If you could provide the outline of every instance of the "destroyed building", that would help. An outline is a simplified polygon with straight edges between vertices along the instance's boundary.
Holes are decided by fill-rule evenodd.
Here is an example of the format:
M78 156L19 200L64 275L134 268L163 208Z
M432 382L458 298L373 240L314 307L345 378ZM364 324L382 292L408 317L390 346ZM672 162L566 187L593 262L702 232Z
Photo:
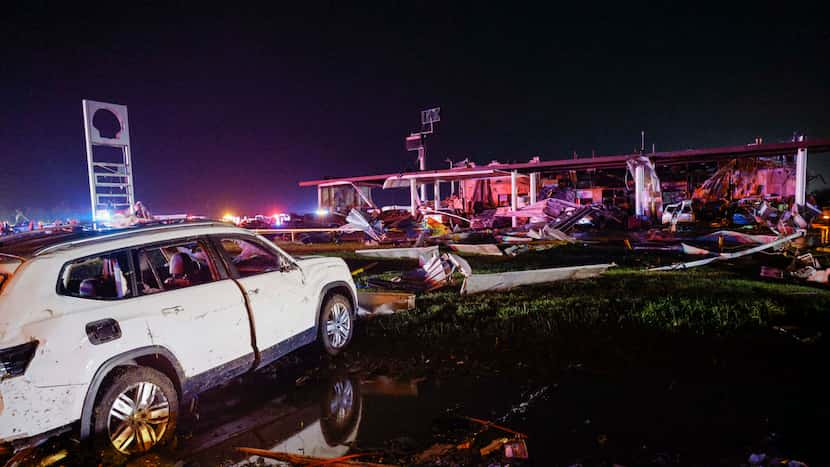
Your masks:
M752 144L715 148L588 157L545 161L535 157L527 162L503 163L495 161L483 166L468 162L449 169L348 177L300 182L300 186L316 187L318 191L318 208L345 216L353 208L369 210L407 209L415 216L422 214L451 214L470 219L485 213L497 217L511 218L514 226L533 220L535 203L548 199L556 199L575 206L599 206L616 209L626 217L626 224L683 222L687 219L708 220L730 216L740 222L740 207L751 205L754 213L764 205L786 209L807 204L807 153L830 151L830 139L797 140L780 143L763 143L758 140ZM373 190L407 189L411 192L409 206L378 207L373 200ZM431 199L422 199L422 185L433 187Z

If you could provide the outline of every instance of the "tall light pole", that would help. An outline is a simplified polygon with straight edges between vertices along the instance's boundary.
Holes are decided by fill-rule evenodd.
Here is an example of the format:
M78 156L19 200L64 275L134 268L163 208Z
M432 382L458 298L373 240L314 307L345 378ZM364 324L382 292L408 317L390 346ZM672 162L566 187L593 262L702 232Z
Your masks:
M419 170L422 171L426 170L426 163L425 159L426 155L425 140L426 135L434 133L434 124L440 122L440 107L436 107L421 111L421 131L412 133L405 138L406 148L409 151L418 151ZM426 186L422 183L420 191L421 202L426 201Z

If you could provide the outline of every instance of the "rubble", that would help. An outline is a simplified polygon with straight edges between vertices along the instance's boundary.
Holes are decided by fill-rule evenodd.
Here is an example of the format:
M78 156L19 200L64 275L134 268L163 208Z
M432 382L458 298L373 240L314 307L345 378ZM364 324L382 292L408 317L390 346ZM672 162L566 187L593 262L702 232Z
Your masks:
M419 258L419 268L406 272L391 280L387 280L375 278L370 278L367 282L369 286L385 289L396 289L420 292L435 290L451 283L453 273L457 271L466 277L472 275L472 270L468 262L459 256L449 253L439 253L438 248L434 247L425 250Z

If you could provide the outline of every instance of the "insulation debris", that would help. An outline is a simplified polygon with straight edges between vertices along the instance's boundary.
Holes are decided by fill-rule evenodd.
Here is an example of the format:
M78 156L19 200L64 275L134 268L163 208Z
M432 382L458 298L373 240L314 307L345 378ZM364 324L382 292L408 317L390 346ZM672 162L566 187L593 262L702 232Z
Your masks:
M563 280L588 278L598 276L610 268L617 265L613 263L557 268L487 274L473 274L466 278L461 289L461 294L471 294L484 292L510 290L519 286L539 284Z

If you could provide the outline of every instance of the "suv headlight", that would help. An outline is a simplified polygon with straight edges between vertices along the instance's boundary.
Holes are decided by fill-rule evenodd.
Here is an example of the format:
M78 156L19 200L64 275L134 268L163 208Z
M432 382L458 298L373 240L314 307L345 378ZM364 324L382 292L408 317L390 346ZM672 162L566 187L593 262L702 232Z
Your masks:
M24 374L35 353L36 349L38 345L38 341L31 341L31 342L0 350L0 380L19 376Z

